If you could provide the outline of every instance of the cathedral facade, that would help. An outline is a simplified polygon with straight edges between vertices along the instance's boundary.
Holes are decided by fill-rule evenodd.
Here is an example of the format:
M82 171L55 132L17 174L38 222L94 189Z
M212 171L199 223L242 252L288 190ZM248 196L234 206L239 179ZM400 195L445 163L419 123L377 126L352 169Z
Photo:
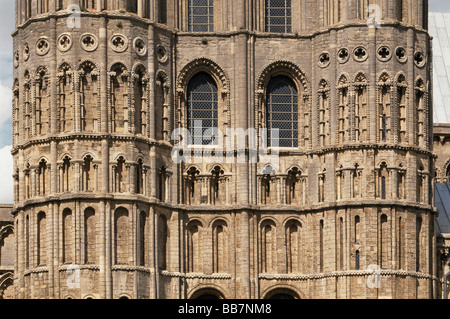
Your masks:
M431 89L432 75L432 49L427 27L428 2L424 0L282 0L118 0L112 1L16 0L16 29L13 33L14 42L13 149L15 180L14 233L15 237L14 298L154 299L237 298L267 299L272 298L438 298L441 286L437 273L435 224L437 212L432 203L434 168Z

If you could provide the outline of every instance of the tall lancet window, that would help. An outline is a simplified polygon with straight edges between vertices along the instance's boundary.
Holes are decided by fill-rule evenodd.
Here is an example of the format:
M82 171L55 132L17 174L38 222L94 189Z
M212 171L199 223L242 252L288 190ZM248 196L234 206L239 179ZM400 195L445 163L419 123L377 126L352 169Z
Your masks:
M383 162L380 167L378 171L378 198L385 199L387 199L388 195L388 191L389 173L387 163Z
M147 127L148 119L147 120L148 108L147 87L148 80L146 76L146 70L142 67L137 68L134 80L134 106L135 108L134 113L135 115L134 122L135 120L134 127L136 134L146 135L147 131Z
M329 101L330 95L328 83L324 79L320 83L318 92L319 104L319 146L323 147L328 145L330 131L329 112Z
M300 265L301 267L301 231L302 225L297 220L292 220L286 224L286 259L287 273L299 273L301 270Z
M200 272L203 265L203 248L202 250L203 244L202 227L201 223L197 221L192 221L187 227L187 241L186 246L187 252L187 263L186 272L192 273L196 272Z
M115 167L114 178L115 179L114 184L114 189L116 193L126 192L126 180L125 182L126 172L125 160L122 156L118 158L117 163Z
M37 266L45 266L47 262L47 233L48 235L47 224L46 215L43 211L38 214L37 221L37 241L36 245L37 253Z
M37 76L36 89L35 112L36 135L39 136L46 135L49 130L49 122L50 102L49 93L50 93L48 72L45 68L41 68L38 72Z
M286 181L286 190L287 194L286 199L286 204L304 204L306 199L305 197L306 193L305 194L306 186L306 177L302 176L302 172L296 167L293 167L288 173Z
M39 166L37 170L37 181L36 179L37 184L36 187L38 195L44 195L48 194L49 186L49 168L46 161L44 159L39 162Z
M397 92L398 114L398 131L399 129L398 138L398 143L406 143L407 125L406 121L407 119L407 105L406 107L407 99L407 86L405 78L402 74L398 79L397 83Z
M339 139L339 143L342 144L348 141L348 133L349 105L349 90L347 80L344 76L339 82L338 91L338 97L339 101L338 110L338 121Z
M63 64L59 69L58 80L59 106L59 131L60 133L73 131L74 127L73 118L74 114L73 103L73 77L70 68L67 64Z
M426 134L425 136L426 129L425 98L425 86L424 81L420 79L416 84L415 93L415 102L416 106L415 108L417 113L416 116L416 125L417 143L419 147L425 147Z
M17 146L20 142L20 121L21 123L20 104L19 97L20 95L19 82L17 79L14 81L13 92L13 147Z
M33 134L32 129L32 94L30 74L27 70L24 75L25 80L24 89L24 118L25 116L24 122L25 120L24 127L24 139L28 139L32 137Z
M217 85L211 76L205 73L199 73L192 78L188 86L187 95L187 128L191 135L191 139L190 143L193 145L217 145L218 141L209 137L213 136L217 136L218 124L218 90Z
M379 86L378 91L378 118L379 136L379 140L383 142L387 142L391 141L391 89L389 77L386 74L381 77Z
M226 273L228 269L228 250L227 225L225 221L219 221L214 224L213 229L213 271L216 273Z
M93 184L94 186L93 179L93 158L89 155L84 158L84 161L82 165L82 190L87 192L89 191L93 191Z
M265 23L265 32L284 33L290 33L292 28L292 17L291 0L266 0L265 5L266 18Z
M72 168L71 163L71 159L67 156L63 159L63 163L60 169L60 176L61 174L60 183L60 192L62 193L70 191L71 179L71 172Z
M79 85L80 97L79 110L77 110L77 120L79 116L79 123L77 129L78 130L90 132L97 131L98 127L99 110L98 105L98 77L99 75L93 63L86 61L80 66L80 78Z
M214 0L188 0L188 26L190 32L214 32Z
M355 142L361 142L366 141L368 137L367 134L367 117L368 111L367 106L368 108L367 89L367 82L365 76L360 75L356 78L355 89Z
M260 230L261 232L261 273L273 273L276 269L276 254L277 250L276 239L276 227L274 223L270 221L266 221L268 222L263 223Z
M296 87L292 80L284 76L278 76L271 79L267 88L266 102L268 141L268 147L287 147L289 148L298 147L298 92Z
M125 133L129 132L130 122L130 111L128 103L128 72L123 64L117 63L112 67L110 75L111 77L111 99L110 103L111 111L111 131L117 133Z

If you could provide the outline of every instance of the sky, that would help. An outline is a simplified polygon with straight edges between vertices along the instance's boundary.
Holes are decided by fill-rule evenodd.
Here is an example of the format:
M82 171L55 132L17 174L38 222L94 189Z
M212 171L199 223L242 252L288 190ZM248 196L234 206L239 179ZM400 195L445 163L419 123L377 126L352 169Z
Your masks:
M13 50L11 33L15 30L14 21L15 17L14 8L14 0L0 0L0 97L0 203L13 203L13 182L12 178L13 170L13 166L11 154L12 130L12 79L13 69L12 62ZM429 0L429 10L432 12L450 12L450 0Z

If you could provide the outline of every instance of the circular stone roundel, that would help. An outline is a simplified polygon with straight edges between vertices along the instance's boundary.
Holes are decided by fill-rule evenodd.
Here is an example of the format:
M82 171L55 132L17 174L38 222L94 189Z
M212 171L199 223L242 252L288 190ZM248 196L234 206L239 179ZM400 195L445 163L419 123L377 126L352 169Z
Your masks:
M323 52L319 57L319 59L318 63L319 67L324 68L328 66L329 66L330 62L330 54L328 52Z
M147 52L147 47L145 42L142 38L138 37L134 39L133 43L133 47L136 52L139 56L145 56Z
M47 38L46 37L42 37L38 39L36 43L36 53L41 56L45 55L49 52L50 48L50 44Z
M24 61L28 61L28 60L30 56L30 49L28 44L25 44L23 51L23 57Z
M364 47L360 46L358 47L356 47L353 52L354 59L359 62L363 62L363 61L367 60L368 56L368 52L367 51Z
M70 34L66 33L64 33L60 35L57 42L57 46L60 51L65 52L69 50L72 46L73 42L71 37Z
M80 39L81 47L86 51L90 52L96 50L98 46L98 41L96 36L92 34L88 33L86 33L82 35Z
M116 34L111 37L111 47L115 52L119 52L120 53L126 51L128 47L128 40L124 35L120 34Z
M408 59L407 54L405 48L401 47L397 47L395 51L395 55L397 59L400 63L405 63L407 60Z
M157 58L160 63L164 63L167 62L168 58L168 54L166 48L162 45L158 45L156 49L156 54Z
M427 61L426 56L421 52L419 51L414 54L414 61L417 66L421 68L425 66Z
M392 55L391 49L387 46L381 46L377 51L377 56L380 61L385 62L389 61L391 59Z
M350 55L348 50L347 48L343 48L339 50L338 55L338 60L340 64L346 63L349 59Z
M16 69L19 65L20 58L19 51L15 51L14 55L13 64Z

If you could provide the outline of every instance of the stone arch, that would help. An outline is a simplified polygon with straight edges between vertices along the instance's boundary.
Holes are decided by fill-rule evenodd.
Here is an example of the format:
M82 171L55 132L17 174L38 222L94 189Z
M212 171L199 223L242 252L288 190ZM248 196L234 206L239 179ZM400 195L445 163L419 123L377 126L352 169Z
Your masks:
M360 72L357 72L354 78L354 83L361 83L368 84L368 78L364 72L362 71L358 71Z
M350 83L350 78L349 74L345 72L341 72L337 78L337 80L338 86L347 85L351 84Z
M222 288L221 288L216 285L206 285L200 284L200 285L193 289L193 290L189 295L188 299L226 299L225 294Z
M171 109L172 99L172 85L170 79L164 70L160 69L155 74L156 85L155 90L156 107L155 111L156 113L155 117L159 122L155 123L156 136L154 137L158 140L170 141L170 137L172 125L171 115L172 111Z
M205 241L203 227L204 223L198 218L194 218L189 221L186 226L186 248L187 264L186 271L192 273L197 273L202 272L204 254L203 251L204 239Z
M99 83L100 77L99 66L91 60L85 59L80 62L76 73L75 84L75 90L80 102L75 111L77 119L75 122L75 131L82 131L97 132L99 129L99 121L101 117L100 103L100 87ZM91 97L97 97L95 99Z
M177 89L180 93L180 90L185 90L191 78L196 74L202 72L202 71L211 75L221 87L223 92L229 92L230 88L230 82L229 78L221 66L214 61L208 58L202 57L194 60L188 63L181 71L178 77L177 84Z
M0 276L0 300L3 299L14 299L14 276L12 272L8 272Z
M301 226L304 227L306 223L306 221L301 217L293 215L289 215L282 221L281 225L284 229L285 228L292 222L296 222L300 223Z
M306 74L299 66L289 61L276 61L263 68L263 69L256 78L255 111L255 126L257 130L267 128L267 121L268 117L267 110L268 103L267 98L269 86L272 80L278 77L284 77L290 80L295 87L297 104L296 106L298 113L298 127L297 131L298 137L294 137L292 143L292 147L311 147L310 131L311 123L311 119L304 118L305 113L309 113L311 106L310 83L305 74Z
M406 82L403 84L407 84L407 79L406 75L404 71L400 71L395 75L394 80L394 82L396 85L401 84L404 82Z
M130 108L131 102L131 96L129 88L130 75L128 67L122 62L113 62L109 68L108 78L109 80L109 94L110 130L114 133L127 133L132 131L134 114L134 110Z
M216 224L225 224L228 228L229 222L225 217L215 217L208 223L208 227L212 228L216 226L218 225Z
M49 74L48 68L45 66L39 66L36 68L35 75L36 77L43 76L48 76Z
M414 82L415 88L419 88L424 90L426 91L427 89L425 83L426 83L422 76L418 75L420 76L417 76Z
M291 171L295 170L295 169L302 175L306 174L306 170L302 169L299 165L295 164L293 165L292 165L286 170L285 171L286 175L287 174Z
M284 75L291 78L297 86L297 89L305 94L310 93L310 83L304 72L300 67L293 63L288 61L277 61L270 64L263 69L258 76L257 79L256 87L258 91L264 91L268 84L271 78L278 75Z
M82 71L85 68L90 68L92 71L99 72L100 68L98 64L92 60L90 59L84 59L80 61L78 65L78 71Z
M177 100L177 105L181 105L181 109L175 115L175 122L177 127L185 127L187 123L187 91L190 81L194 76L203 72L211 76L217 85L218 95L219 126L218 127L222 132L226 132L227 128L231 127L230 81L229 77L218 63L206 57L201 57L190 62L182 68L177 78L176 88L177 92L176 96Z
M14 226L12 225L8 225L0 229L0 266L14 267Z
M138 62L132 68L131 74L132 84L131 96L132 104L132 111L134 114L134 118L131 124L132 126L132 131L137 134L148 136L149 130L148 120L149 110L149 79L146 67L142 63ZM159 118L158 114L155 118Z
M393 78L388 70L384 70L380 72L378 76L377 85L392 85L393 83Z
M263 299L306 299L296 288L290 285L276 285L275 287L271 287L262 292ZM289 296L291 297L293 298L289 298Z
M117 265L128 265L130 261L130 252L131 234L132 232L130 226L130 213L128 209L122 206L119 206L114 211L114 263Z
M442 169L441 173L446 175L441 177L450 177L450 175L447 176L447 173L450 173L450 159L448 159L445 163L442 168Z
M277 246L278 238L277 234L278 224L274 219L270 217L265 217L259 224L258 230L260 235L260 263L260 271L263 273L277 273L278 264L277 259Z
M72 70L74 69L72 63L71 63L67 61L63 61L59 66L57 70L58 70L58 73L71 71Z

